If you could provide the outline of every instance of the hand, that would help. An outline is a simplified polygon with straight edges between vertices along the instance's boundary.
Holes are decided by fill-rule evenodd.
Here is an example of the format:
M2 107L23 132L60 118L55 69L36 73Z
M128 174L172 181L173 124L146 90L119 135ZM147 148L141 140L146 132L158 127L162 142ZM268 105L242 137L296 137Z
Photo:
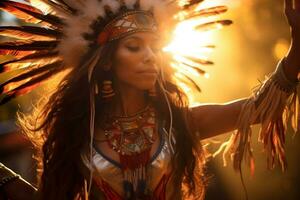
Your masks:
M291 28L291 32L292 40L289 51L286 57L285 62L284 70L286 75L290 80L295 81L298 79L298 74L300 70L300 61L299 57L300 53L300 0L285 0L285 13L289 24Z

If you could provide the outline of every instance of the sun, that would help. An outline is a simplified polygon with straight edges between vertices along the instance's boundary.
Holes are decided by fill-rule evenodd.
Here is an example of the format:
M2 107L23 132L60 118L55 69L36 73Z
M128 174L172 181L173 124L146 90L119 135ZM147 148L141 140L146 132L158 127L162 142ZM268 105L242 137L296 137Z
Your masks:
M170 43L163 48L163 51L172 55L173 62L172 62L171 66L175 71L175 76L178 81L178 85L180 85L184 92L188 95L189 99L193 99L193 88L200 91L196 81L199 77L208 78L211 76L204 70L204 66L214 64L209 60L209 56L213 49L216 42L214 31L232 23L230 20L219 20L218 14L221 14L227 11L227 6L214 6L217 2L211 3L201 4L201 6L194 9L194 14L189 14L187 17L187 14L183 12L178 14L178 18L183 20L176 27ZM212 2L211 0L206 2ZM188 87L192 85L194 87Z

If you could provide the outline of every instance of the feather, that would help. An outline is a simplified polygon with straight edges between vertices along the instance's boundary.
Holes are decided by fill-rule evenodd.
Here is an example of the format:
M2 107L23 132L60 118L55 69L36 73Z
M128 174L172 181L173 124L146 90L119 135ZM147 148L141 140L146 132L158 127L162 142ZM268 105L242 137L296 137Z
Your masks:
M8 92L9 88L6 88L7 85L12 83L16 83L22 81L23 81L29 78L40 75L48 71L51 71L55 69L56 68L63 69L63 66L62 61L56 61L56 62L44 65L44 66L38 68L32 69L26 72L20 74L6 81L0 85L0 94L2 94Z
M55 1L49 0L24 0L29 3L33 6L39 8L41 11L42 9L44 13L51 13L62 18L63 18L67 17L75 13L64 6L63 6Z
M1 9L10 13L14 15L18 18L23 20L26 22L36 24L40 23L47 26L52 26L61 27L63 24L61 19L56 16L49 14L45 15L38 9L26 4L15 2L8 0L2 0L0 3L0 9Z
M74 2L75 1L68 2L64 0L47 0L47 3L51 3L51 4L56 6L57 7L62 7L65 9L63 10L68 10L70 12L74 14L78 12L77 8L73 5L77 5L77 6L81 4L82 8L84 5L81 1L78 0Z
M54 52L40 52L26 56L21 58L8 61L5 62L0 64L0 73L4 72L8 72L14 70L21 69L33 66L33 65L44 64L46 63L44 62L51 62L60 59L58 56L58 52L56 51L52 51Z
M204 9L197 11L191 12L183 18L185 20L197 17L207 17L216 15L221 14L227 12L228 8L225 6L215 6L217 7L212 7Z
M185 58L192 61L192 62L203 65L211 65L215 63L212 62L204 59L188 56L182 56Z
M42 11L44 12L42 13L53 13L55 12L52 7L47 4L46 4L44 0L23 0L32 6Z
M232 21L230 20L216 20L218 21L214 21L201 24L196 26L195 29L203 31L207 31L209 30L221 28L221 27L231 25L232 23Z
M54 40L60 37L61 37L62 34L58 31L51 29L33 26L1 26L0 29L0 35L3 36L15 38L19 39L32 40Z
M181 61L181 63L182 65L183 63L184 67L188 67L193 69L197 71L197 73L201 75L205 74L205 71L201 69L198 67L192 65L188 63Z
M9 93L14 92L20 90L21 90L28 87L36 84L42 81L45 81L45 79L51 76L60 69L57 68L55 69L53 69L43 73L35 77L33 77L29 80L22 84L17 87L14 88L10 90L5 91L5 93Z
M188 76L184 74L182 75L187 79L189 80L187 81L190 81L192 86L199 92L201 92L201 90L197 83L191 78Z
M30 92L41 84L45 81L52 77L55 73L59 72L61 69L58 65L57 68L50 70L36 77L32 78L28 81L13 89L6 92L6 96L0 101L0 105L2 105L6 103L19 96L26 94ZM0 92L2 93L1 89L0 87Z
M190 8L198 5L205 0L188 0L183 6L184 9L190 9Z
M188 85L190 85L194 88L199 92L201 92L201 90L197 83L191 78L187 75L181 72L180 71L180 76L177 76L177 78L184 82Z
M55 49L58 43L58 41L15 41L11 42L8 42L0 43L0 54L3 55L10 55L19 56L28 55L28 53L32 53L38 50L40 51L42 50L46 50L50 51Z

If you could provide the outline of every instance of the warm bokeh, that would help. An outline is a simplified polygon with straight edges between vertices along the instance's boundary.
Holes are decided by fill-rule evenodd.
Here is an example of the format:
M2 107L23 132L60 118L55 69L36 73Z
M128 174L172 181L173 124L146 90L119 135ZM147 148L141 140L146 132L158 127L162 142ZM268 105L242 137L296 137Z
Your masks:
M205 33L200 40L206 41L210 41L217 46L211 53L205 52L205 56L214 61L215 65L204 67L207 72L204 76L199 77L198 81L202 89L202 93L193 97L193 102L204 103L224 103L235 99L249 96L253 88L259 84L266 76L274 70L278 61L284 56L288 49L290 39L289 34L289 29L283 13L283 1L265 0L208 0L205 6L212 5L210 6L221 4L229 6L229 11L225 14L220 15L219 18L233 20L234 24L221 30ZM287 134L287 147L288 171L283 174L278 166L272 170L267 170L265 157L262 149L262 145L257 142L257 131L260 127L256 125L253 140L253 148L256 161L256 170L253 177L250 176L248 167L243 167L245 183L250 200L295 200L300 199L299 184L300 186L300 135L295 135ZM239 173L234 172L231 166L223 167L222 156L218 155L209 165L209 172L212 176L211 180L211 185L207 199L230 200L238 200L245 199ZM25 102L25 109L29 109L32 101L30 97L26 96L14 101L5 106L0 108L0 121L13 120L15 112L19 103ZM5 14L5 19L2 15L1 23L17 23L10 21L12 18ZM225 134L215 139L223 142L228 138L229 134ZM191 43L194 41L187 39L181 41L184 48L187 43ZM22 168L25 174L27 169L31 169L28 165ZM211 148L216 148L217 145L211 144ZM4 159L9 160L7 154ZM3 78L0 74L0 82ZM0 156L3 156L3 152L0 152Z

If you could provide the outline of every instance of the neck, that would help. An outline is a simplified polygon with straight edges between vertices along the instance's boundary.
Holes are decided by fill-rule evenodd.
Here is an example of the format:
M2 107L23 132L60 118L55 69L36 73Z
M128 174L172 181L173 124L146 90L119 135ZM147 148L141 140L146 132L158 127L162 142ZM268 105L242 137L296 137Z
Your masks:
M116 105L114 113L116 115L129 116L134 114L146 107L148 103L145 97L144 92L145 91L141 90L123 84L119 86L118 94L119 96Z

